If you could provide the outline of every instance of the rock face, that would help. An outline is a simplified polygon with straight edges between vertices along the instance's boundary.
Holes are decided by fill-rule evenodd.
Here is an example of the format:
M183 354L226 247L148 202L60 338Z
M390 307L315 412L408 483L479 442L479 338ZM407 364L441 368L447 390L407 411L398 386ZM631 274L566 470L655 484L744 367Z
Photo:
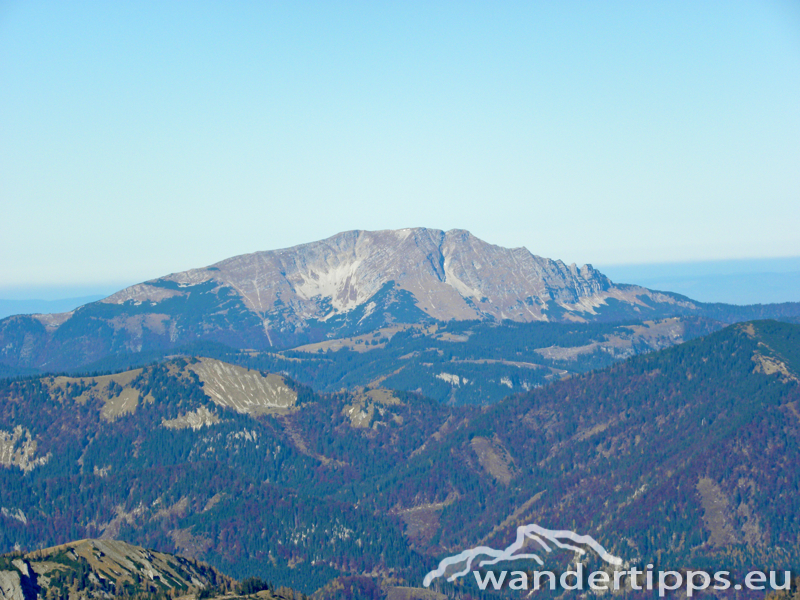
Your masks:
M0 571L0 600L25 600L21 584L20 574L16 571Z
M197 374L203 386L203 391L216 404L223 407L231 408L241 414L259 415L264 414L281 413L295 404L298 394L288 387L283 377L273 373L265 374L212 359L202 358L187 367Z
M697 311L699 306L684 298L634 286L616 285L589 265L582 267L536 256L524 248L509 249L489 244L462 230L445 231L418 228L401 230L344 232L328 239L291 248L237 256L208 267L177 273L126 288L105 299L65 314L16 316L0 321L0 363L13 368L66 368L104 359L110 355L164 349L201 340L214 341L241 348L289 347L334 337L368 332L395 323L417 323L434 320L586 321L660 317Z
M367 304L387 284L410 293L421 311L436 320L496 318L521 321L548 320L544 310L553 303L581 312L590 310L581 301L585 298L604 297L613 286L609 280L589 265L581 268L534 255L524 248L508 249L486 243L464 230L443 231L418 228L386 231L353 231L342 233L325 240L282 250L260 252L234 257L208 267L170 275L154 282L133 286L104 299L104 303L157 302L183 294L180 288L190 288L209 281L235 289L250 310L266 319L277 312L284 313L288 321L299 323L311 319L325 320ZM168 290L161 286L161 282L175 282L179 289Z
M36 440L32 440L30 431L20 426L16 426L13 431L7 432L0 429L0 466L9 467L16 467L25 472L30 471L36 467L45 464L49 458L48 456L41 457L36 457L37 445Z

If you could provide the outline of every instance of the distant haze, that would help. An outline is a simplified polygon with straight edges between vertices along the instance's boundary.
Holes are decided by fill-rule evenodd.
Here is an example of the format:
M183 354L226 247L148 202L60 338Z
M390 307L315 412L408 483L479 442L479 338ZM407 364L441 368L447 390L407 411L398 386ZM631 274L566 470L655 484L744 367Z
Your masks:
M756 304L790 302L800 302L800 257L778 259L711 261L688 263L671 263L631 265L594 265L614 282L636 284L652 289L679 293L701 302L719 302L737 304Z
M55 313L67 312L83 305L103 298L103 295L90 295L90 296L52 300L22 299L16 300L0 299L0 319L4 318L11 315L22 314Z
M103 284L77 284L66 286L62 285L12 286L0 284L0 319L10 315L19 314L54 313L67 312L85 304L99 300L112 294L117 291L137 282L111 282Z

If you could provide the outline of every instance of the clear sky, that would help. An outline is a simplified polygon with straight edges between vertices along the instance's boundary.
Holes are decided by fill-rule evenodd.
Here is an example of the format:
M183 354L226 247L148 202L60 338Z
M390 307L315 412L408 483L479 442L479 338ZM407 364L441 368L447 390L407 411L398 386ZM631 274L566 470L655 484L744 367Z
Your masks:
M198 2L156 1L49 2L0 0L0 287L133 282L212 263L237 254L296 245L347 230L409 227L463 228L494 244L528 247L533 253L570 262L606 264L800 256L800 1L541 2Z

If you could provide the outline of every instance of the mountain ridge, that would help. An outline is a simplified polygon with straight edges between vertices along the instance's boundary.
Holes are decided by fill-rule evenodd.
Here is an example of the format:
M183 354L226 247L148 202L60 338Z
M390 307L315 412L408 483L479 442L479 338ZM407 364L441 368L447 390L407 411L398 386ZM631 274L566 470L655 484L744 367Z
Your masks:
M399 288L414 293L424 312L436 320L471 320L486 314L498 318L531 317L545 320L538 310L529 308L518 315L504 313L489 306L479 307L487 291L476 274L486 265L474 261L481 257L493 268L501 260L528 267L539 275L548 275L557 285L551 289L544 285L526 290L541 293L554 292L557 300L567 304L609 288L612 282L588 265L581 267L533 255L525 247L507 248L483 242L465 230L455 229L446 231L423 228L373 231L353 230L340 233L323 240L275 250L260 251L232 257L203 268L174 273L152 281L174 281L180 286L192 286L211 280L230 285L239 291L249 308L258 314L272 311L285 294L295 294L300 301L297 313L304 317L329 318L330 314L318 314L317 307L306 302L318 296L330 299L330 308L336 312L347 312L367 301L388 282L395 281ZM123 303L127 301L160 301L168 292L147 286L146 282L125 289L103 300L108 303ZM278 281L275 289L257 284L265 278L268 283ZM471 265L464 264L468 253L473 254ZM435 306L434 299L445 303L445 308Z
M199 341L219 342L234 348L279 349L372 332L391 325L462 321L591 323L654 319L687 315L706 316L722 322L760 318L800 316L800 303L760 307L707 306L680 295L626 284L616 284L590 265L579 267L532 254L527 248L505 248L487 243L464 230L413 229L344 232L326 239L293 247L235 256L206 267L171 274L140 283L67 313L11 316L0 321L0 371L21 372L25 369L62 370L96 362L112 355L164 350Z

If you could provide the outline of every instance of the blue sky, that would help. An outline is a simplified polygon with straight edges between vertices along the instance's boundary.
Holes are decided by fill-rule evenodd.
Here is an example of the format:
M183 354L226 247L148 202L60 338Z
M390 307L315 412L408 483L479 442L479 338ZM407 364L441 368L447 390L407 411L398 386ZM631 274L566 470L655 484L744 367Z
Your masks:
M603 265L800 256L800 3L788 1L704 2L41 2L0 2L0 288L125 284L208 264L241 253L284 247L326 237L344 230L408 227L463 228L490 242L572 262Z

